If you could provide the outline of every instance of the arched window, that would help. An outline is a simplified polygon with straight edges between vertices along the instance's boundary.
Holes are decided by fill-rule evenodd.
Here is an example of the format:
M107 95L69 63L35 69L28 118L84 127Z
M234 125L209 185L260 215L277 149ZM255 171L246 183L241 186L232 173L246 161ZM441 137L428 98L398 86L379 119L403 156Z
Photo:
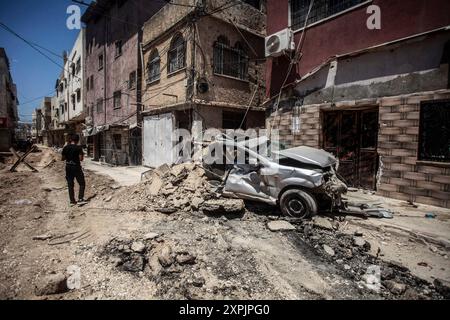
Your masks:
M168 52L168 72L169 74L185 67L185 57L186 47L185 42L182 36L180 34L175 36L172 40L169 51Z
M147 82L151 83L160 79L160 57L158 51L159 50L154 49L150 54L147 66L147 75L148 73Z
M219 36L217 40L214 44L214 63L213 68L215 74L225 75L244 80L248 79L248 57L245 50L241 44L237 42L234 48L230 46L230 44L227 38L223 36Z

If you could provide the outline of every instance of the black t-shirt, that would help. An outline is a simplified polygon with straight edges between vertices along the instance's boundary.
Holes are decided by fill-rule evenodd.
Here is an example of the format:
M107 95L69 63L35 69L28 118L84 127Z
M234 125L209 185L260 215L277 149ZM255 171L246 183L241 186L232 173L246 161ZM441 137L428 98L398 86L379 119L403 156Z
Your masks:
M70 165L81 166L80 161L80 155L83 155L83 150L81 146L73 144L69 144L64 147L62 151L62 155L64 156L66 163L66 165Z

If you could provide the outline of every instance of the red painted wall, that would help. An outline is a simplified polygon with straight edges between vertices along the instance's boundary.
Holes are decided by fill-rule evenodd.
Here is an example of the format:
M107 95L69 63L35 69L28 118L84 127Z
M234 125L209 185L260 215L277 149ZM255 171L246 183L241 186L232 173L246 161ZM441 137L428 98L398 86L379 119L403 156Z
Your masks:
M373 0L371 3L314 26L306 29L305 38L302 51L303 55L297 70L292 73L288 83L307 73L333 56L351 52L420 33L450 25L450 0ZM267 0L267 31L268 35L288 27L288 0ZM287 72L288 60L284 57L283 58L269 59L266 65L267 76L266 80L268 97L278 93ZM378 5L381 10L381 30L369 30L366 26L366 22L369 16L366 12L367 7L372 4ZM295 39L298 44L302 31L295 32Z

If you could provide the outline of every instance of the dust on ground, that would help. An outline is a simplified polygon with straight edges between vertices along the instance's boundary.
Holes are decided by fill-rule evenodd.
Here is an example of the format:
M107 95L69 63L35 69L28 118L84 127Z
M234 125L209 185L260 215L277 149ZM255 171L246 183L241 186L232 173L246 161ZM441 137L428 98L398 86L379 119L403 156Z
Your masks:
M107 177L86 171L88 205L69 208L63 164L51 149L41 147L41 152L31 154L27 160L40 171L32 174L20 165L20 172L12 173L8 171L10 163L0 169L0 253L0 298L5 299L298 299L440 299L448 297L447 282L421 276L404 265L386 259L389 246L380 251L376 242L369 236L377 233L343 218L319 217L310 221L282 221L276 208L255 203L222 199L204 177L201 168L193 164L165 168L148 176L146 181L131 187L122 187ZM384 231L378 233L387 240L402 241L421 250L430 250L423 243L410 241L410 235L390 234L390 240ZM436 253L445 262L436 262L448 275L448 248L435 242ZM378 272L381 279L380 285L372 281Z

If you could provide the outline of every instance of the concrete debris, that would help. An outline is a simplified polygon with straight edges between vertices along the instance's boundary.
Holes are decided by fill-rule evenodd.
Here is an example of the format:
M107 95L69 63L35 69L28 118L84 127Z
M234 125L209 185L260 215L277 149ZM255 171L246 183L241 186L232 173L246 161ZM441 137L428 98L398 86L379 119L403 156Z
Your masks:
M69 290L67 286L66 277L63 273L57 273L56 274L52 274L38 279L35 285L35 294L38 296L57 294L64 293Z
M143 238L145 240L152 240L160 236L158 235L160 234L151 232L146 234L145 234Z
M187 264L195 264L196 257L187 253L182 253L184 254L179 254L176 256L176 260L180 265Z
M80 267L76 265L71 265L67 267L66 272L68 275L66 282L68 290L72 290L79 289L81 288L81 276Z
M131 250L138 253L143 253L145 251L146 247L144 243L140 241L134 241L131 246Z
M141 254L133 253L132 253L127 260L127 261L124 262L122 266L125 271L134 272L138 272L143 270L144 268L144 262L145 264L144 258Z
M354 246L359 247L365 250L365 251L369 251L371 248L371 247L370 243L365 240L364 239L360 237L354 236L353 238L353 242Z
M391 293L395 295L399 295L403 294L406 290L407 288L405 284L398 283L394 281L388 280L383 283L383 284Z
M206 214L216 215L219 214L239 214L243 213L245 206L243 199L214 199L212 200L208 200L202 203L200 206L201 211Z
M269 230L274 232L281 231L289 231L296 230L295 226L288 222L283 220L279 220L275 221L271 221L267 223L267 226Z
M163 267L169 267L174 261L174 259L172 255L172 248L168 245L164 245L160 252L159 257L158 255L158 260Z
M326 253L330 256L334 256L335 255L335 251L329 246L325 244L324 243L323 248L325 252Z
M450 299L450 282L440 279L435 279L433 283L434 286L439 293L446 299Z

